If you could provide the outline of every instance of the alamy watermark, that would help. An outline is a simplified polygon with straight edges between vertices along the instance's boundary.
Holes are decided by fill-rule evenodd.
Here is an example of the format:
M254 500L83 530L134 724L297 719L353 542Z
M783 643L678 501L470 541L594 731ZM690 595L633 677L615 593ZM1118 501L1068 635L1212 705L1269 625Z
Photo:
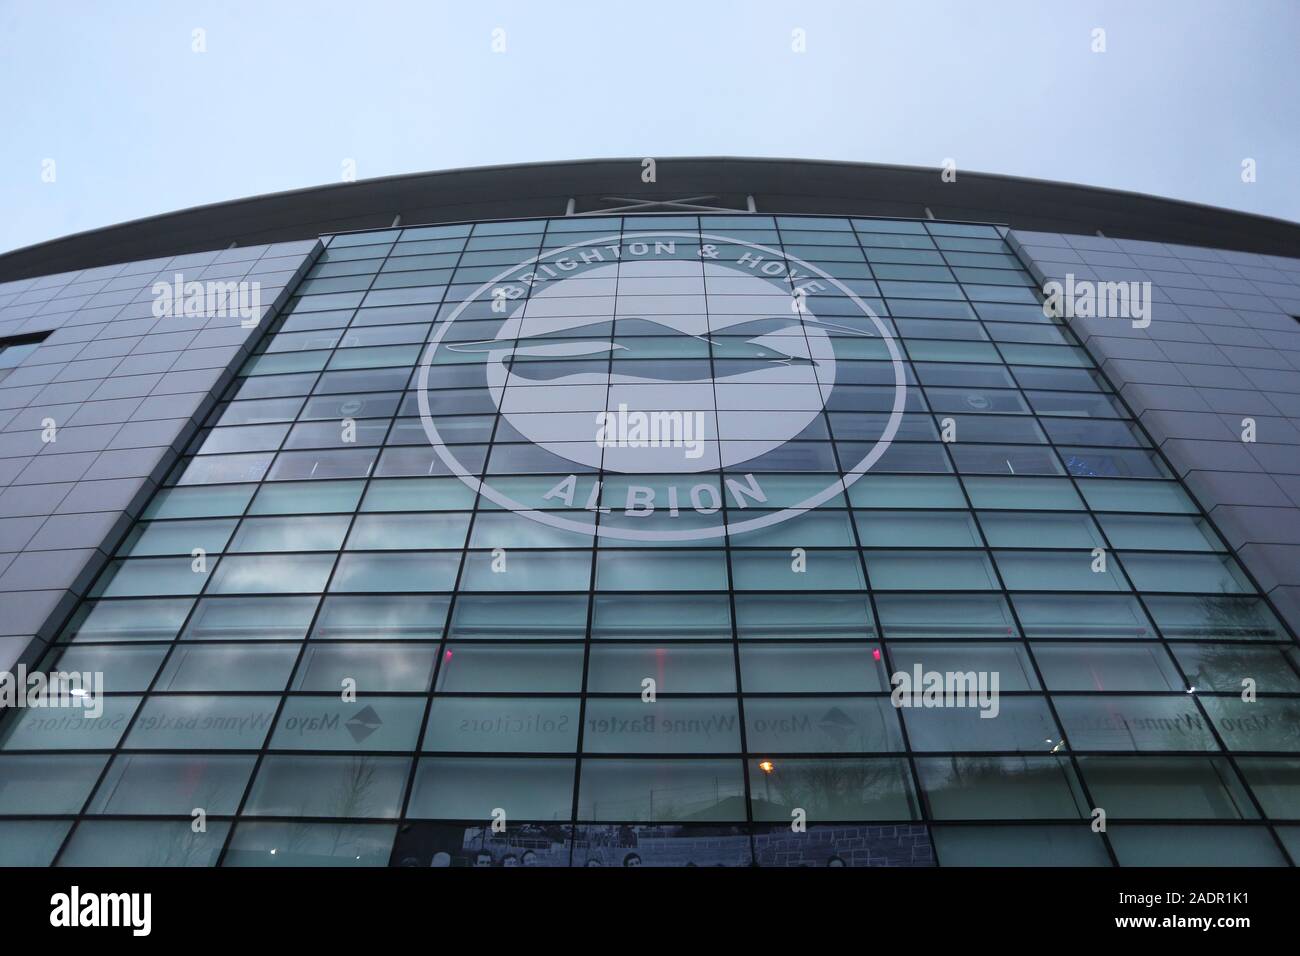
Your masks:
M705 417L703 411L629 410L627 403L620 403L615 411L603 411L596 414L597 431L596 442L600 448L682 448L686 459L699 459L704 454Z
M156 317L202 316L207 317L239 317L245 325L255 324L261 312L261 284L256 281L186 281L182 273L176 273L173 282L156 281L151 288L153 296L152 314Z
M974 708L980 710L980 718L996 718L1000 712L999 695L999 673L995 671L940 672L923 670L922 665L917 662L911 672L899 671L891 676L891 703L898 708Z
M0 710L11 708L73 708L86 710L86 718L100 718L103 713L103 672L70 672L56 671L48 673L30 672L20 664L15 672L0 671Z
M67 893L55 893L50 899L51 911L49 919L50 925L57 928L99 928L110 927L129 928L136 937L148 936L151 932L152 893L135 892L107 893L83 892L78 885L73 885Z
M1054 280L1046 282L1043 287L1044 300L1043 311L1047 317L1114 318L1130 319L1134 328L1143 329L1150 325L1152 314L1151 281L1115 281L1099 282L1086 279L1076 279L1072 273L1067 273L1064 283Z

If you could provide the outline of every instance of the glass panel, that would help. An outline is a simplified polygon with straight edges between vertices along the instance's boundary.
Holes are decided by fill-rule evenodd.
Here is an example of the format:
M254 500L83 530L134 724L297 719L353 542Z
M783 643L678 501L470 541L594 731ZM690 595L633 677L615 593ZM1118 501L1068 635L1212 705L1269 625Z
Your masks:
M230 546L230 552L282 552L305 551L334 551L340 547L347 532L350 519L347 515L328 516L315 515L301 518L245 518Z
M741 638L758 638L775 637L791 639L856 638L870 637L874 632L869 603L865 597L856 595L780 596L747 594L735 596L736 626Z
M393 691L423 692L428 688L434 669L437 646L428 644L368 643L313 643L304 648L292 686L292 690L337 692L351 686L361 695Z
M1286 862L1266 829L1262 827L1180 826L1140 826L1120 825L1108 831L1117 858L1121 866L1166 866L1207 867L1230 866L1285 866Z
M1236 751L1261 751L1300 752L1300 699L1261 698L1250 703L1238 697L1200 697L1201 701L1228 749Z
M1043 697L998 697L987 692L956 699L965 702L956 706L926 706L922 703L907 703L911 698L903 697L903 716L912 749L918 751L1008 751L1046 754L1059 744L1061 737ZM986 714L992 715L991 719L983 719Z
M876 595L876 605L887 637L938 637L1001 638L1017 636L1018 630L1005 599L998 595L955 595L926 593L921 595Z
M1053 514L1005 512L983 512L978 517L990 546L997 548L1077 548L1085 551L1106 546L1106 542L1090 517L1083 513L1065 513Z
M991 562L984 552L904 551L874 552L866 554L866 562L872 586L879 589L934 589L957 590L994 589L999 586Z
M588 699L584 727L583 750L589 753L703 753L736 752L740 750L739 719L736 700L727 698L689 699L660 698L652 706L637 698L628 700L606 699Z
M237 644L194 644L178 646L173 651L158 680L155 691L221 691L225 690L278 691L284 688L298 655L299 646L295 644L268 644L241 643Z
M1125 568L1137 588L1148 591L1203 592L1220 594L1249 593L1253 589L1235 560L1227 556L1183 554L1141 554L1129 552L1120 556Z
M1021 826L971 827L937 826L932 828L936 851L942 866L1111 866L1110 860L1100 837L1085 826Z
M1179 691L1187 689L1178 671L1162 646L1154 643L1092 644L1063 642L1058 644L1034 644L1034 654L1049 689L1069 691Z
M409 597L403 596L369 597L362 596L346 597L326 597L312 635L314 639L337 640L436 640L441 636L449 602L443 597Z
M439 667L435 689L442 692L578 692L582 685L583 649L581 644L547 644L543 645L512 643L481 644L454 642L447 645Z
M363 487L362 481L331 481L316 483L286 483L261 486L249 509L249 515L292 514L324 514L334 512L351 512L355 508Z
M270 747L287 750L342 751L414 751L425 703L416 697L381 697L359 693L356 700L342 701L338 695L327 697L291 697L285 701L270 742Z
M1193 597L1149 596L1144 599L1162 634L1169 639L1200 640L1291 640L1275 616L1260 599L1248 596L1214 594Z
M295 821L258 823L242 822L237 827L223 862L223 866L285 866L289 867L330 866L374 867L387 865L396 831L396 827L386 826L336 824L332 823L312 824Z
M93 597L130 597L150 595L195 595L202 589L219 563L219 559L192 560L188 555L182 558L147 558L110 562L90 592Z
M101 693L79 698L88 702L80 707L70 707L66 713L51 717L45 708L23 708L0 726L0 750L9 751L32 750L75 750L106 749L115 747L141 699L137 696L108 696Z
M578 806L578 820L740 822L745 820L743 770L740 760L694 759L658 759L651 761L588 758L583 761Z
M238 597L201 600L181 637L185 640L299 640L305 637L318 602L316 597Z
M735 656L731 644L674 644L664 645L627 643L614 645L598 644L591 648L588 667L587 690L594 693L642 694L644 679L654 679L656 693L713 693L735 691Z
M1088 816L1091 811L1068 757L1009 757L921 758L916 761L917 772L935 818L941 820L993 819L998 820L1056 819Z
M230 822L210 821L203 832L194 832L190 821L100 821L88 820L79 824L59 858L58 865L62 867L92 866L99 867L152 867L215 866L230 828Z
M334 562L334 555L250 556L224 558L213 577L209 593L218 594L290 593L317 592L323 590Z
M212 815L235 814L255 762L253 755L165 755L123 754L115 757L87 810L91 813L140 815L147 814L190 816L197 807Z
M864 547L980 547L982 543L973 518L967 513L872 511L855 515L861 542Z
M427 553L379 554L344 553L338 560L338 565L329 589L338 592L390 592L449 591L453 589L460 562L460 556Z
M1246 686L1245 681L1250 678L1258 692L1300 694L1300 677L1288 662L1287 656L1294 651L1292 646L1280 645L1255 647L1236 644L1196 644L1180 643L1171 646L1171 650L1191 685L1199 690L1238 693Z
M772 754L785 753L873 753L902 751L904 747L895 709L887 698L818 697L814 698L755 698L745 701L746 741L751 752Z
M193 600L144 599L106 602L89 602L81 606L61 635L61 640L79 642L109 642L169 640L175 637L193 605Z
M422 758L419 763L407 813L408 818L490 820L495 807L504 808L512 820L567 820L571 817L575 762L571 759L539 758Z
M219 553L223 550L237 522L232 519L225 520L179 521L156 521L137 525L120 546L118 554L122 556L138 557L168 555L189 554L195 549L201 549L206 552Z
M995 551L995 558L1008 588L1012 590L1120 591L1129 589L1123 574L1112 559L1103 566L1091 551L1081 549L1072 553Z
M0 813L22 815L76 814L80 811L108 760L107 756L74 754L45 755L0 754Z
M0 820L0 867L44 867L51 863L72 824L67 821L44 821Z
M1083 503L1068 480L1047 478L1019 479L970 477L962 479L973 506L977 508L1035 510L1083 510Z
M247 750L260 748L272 722L279 699L273 697L170 696L149 698L123 744L129 749L182 749L211 750L234 749Z
M1131 515L1100 515L1099 519L1113 547L1169 551L1225 551L1224 545L1203 519L1187 517Z
M1267 817L1277 819L1300 819L1300 758L1239 758L1237 763L1251 789L1259 800Z
M411 763L407 758L368 756L301 756L269 755L264 758L250 793L244 813L251 815L308 817L391 818L398 815Z
M50 664L52 670L70 674L101 674L104 687L115 692L133 691L142 692L147 689L167 652L166 646L156 645L137 647L124 647L76 645L57 651L57 662Z
M754 820L775 822L791 820L794 808L805 809L809 821L904 820L915 818L920 813L906 760L891 758L787 759L770 761L771 771L763 771L758 760L750 765L750 778L754 783L751 801Z
M722 552L630 552L606 551L597 555L596 586L600 591L679 590L721 590L727 587L727 574L725 556Z
M456 548L463 547L469 523L469 514L378 514L358 515L346 544L349 550L390 550Z
M430 708L423 746L426 751L457 752L521 752L556 753L571 752L576 749L579 723L578 699L550 698L437 697Z
M1040 690L1039 683L1027 653L1021 645L977 642L945 643L933 642L918 643L893 641L890 645L890 657L896 672L911 674L933 672L971 675L973 681L980 672L988 674L990 683L996 673L999 691L1013 691Z
M1145 755L1140 757L1079 757L1078 762L1089 790L1098 805L1105 808L1110 819L1252 819L1257 816L1242 786L1224 759L1215 757L1158 757Z
M865 692L886 690L888 686L883 658L878 646L858 643L765 642L741 644L740 665L744 690L748 693L783 692ZM592 649L592 670L594 674L597 648Z
M1132 596L1098 594L1050 595L1017 594L1012 599L1027 638L1150 638L1155 636L1155 629L1136 600Z
M1131 751L1216 751L1220 749L1191 697L1184 695L1176 697L1061 697L1055 697L1056 708L1072 746L1078 750Z

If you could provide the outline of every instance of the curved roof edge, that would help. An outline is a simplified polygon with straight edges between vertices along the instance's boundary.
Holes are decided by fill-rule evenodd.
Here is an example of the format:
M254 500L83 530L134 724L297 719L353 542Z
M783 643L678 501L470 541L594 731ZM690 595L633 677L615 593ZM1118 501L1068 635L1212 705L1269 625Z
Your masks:
M959 171L955 182L943 183L936 168L774 158L686 157L656 159L657 182L641 182L641 158L601 159L477 167L408 174L298 189L193 207L66 236L0 255L0 282L140 259L316 237L324 233L390 227L399 216L402 225L564 215L571 199L578 214L612 206L695 198L697 202L745 211L747 197L753 197L758 212L773 214L836 214L927 219L1001 223L1019 229L1149 240L1300 257L1300 223L1126 191L994 174Z

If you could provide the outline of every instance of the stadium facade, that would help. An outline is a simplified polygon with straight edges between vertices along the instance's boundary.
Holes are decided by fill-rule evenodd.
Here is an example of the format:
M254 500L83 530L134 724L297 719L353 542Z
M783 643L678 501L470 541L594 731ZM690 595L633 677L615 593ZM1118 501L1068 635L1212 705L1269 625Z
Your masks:
M209 206L81 234L0 256L0 671L0 865L663 866L1295 865L1300 847L1300 224L1146 196L995 176L868 165L737 159L628 159L466 170L351 183Z

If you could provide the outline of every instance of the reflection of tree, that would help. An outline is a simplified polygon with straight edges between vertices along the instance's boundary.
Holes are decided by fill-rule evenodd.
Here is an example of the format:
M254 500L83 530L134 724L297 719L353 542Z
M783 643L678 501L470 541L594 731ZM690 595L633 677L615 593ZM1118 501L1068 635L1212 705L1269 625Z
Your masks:
M1270 689L1261 678L1272 663L1286 668L1285 662L1279 653L1272 662L1265 660L1273 648L1230 644L1206 644L1195 646L1196 655L1194 660L1183 657L1181 661L1190 684L1200 689L1218 691L1240 691L1243 687L1242 681L1246 678L1255 679L1261 692Z
M778 762L771 773L757 772L764 779L752 781L757 817L760 804L767 804L770 813L784 820L795 807L803 808L811 819L852 819L861 817L865 808L873 816L877 805L887 804L895 798L906 795L909 810L913 816L917 810L909 782L906 762L898 758L843 758L839 759L800 759Z
M140 865L177 867L182 866L210 866L216 863L216 852L220 847L223 840L213 837L209 832L194 832L192 818L188 823L172 822L158 824L154 830L154 837ZM222 786L210 782L202 791L193 795L194 808L206 808L220 806L225 798ZM210 827L215 826L208 820L205 824Z
M1219 641L1191 644L1196 653L1194 668L1185 658L1181 662L1189 682L1202 689L1238 694L1244 689L1243 680L1255 680L1257 692L1293 691L1296 677L1294 657L1289 662L1285 650L1278 644L1264 641L1286 639L1260 600L1250 595L1218 594L1199 597L1197 603L1203 621L1201 633L1215 636ZM1207 698L1202 699L1221 733L1227 734L1229 749L1243 749L1239 741L1243 731L1261 734L1259 744L1245 749L1274 750L1297 750L1300 742L1300 710L1293 701L1260 698L1257 704L1245 704L1239 697ZM1272 680L1278 672L1291 678L1291 686ZM1251 638L1264 639L1256 642L1230 643L1226 640L1243 641ZM1228 720L1240 724L1233 732ZM1252 718L1268 724L1253 725ZM1288 649L1294 651L1293 641Z
M351 757L342 777L335 789L334 810L331 816L346 818L365 817L371 815L373 791L378 780L378 768L373 758L359 755ZM341 822L331 824L331 834L329 855L336 856L343 845L348 842L354 828L347 824Z
M372 815L374 791L379 780L379 769L374 758L361 754L350 757L331 793L324 799L321 813L312 813L313 808L305 798L300 807L298 817L321 816L352 819ZM288 827L287 847L290 863L296 855L310 851L317 846L322 847L317 855L340 856L341 847L349 846L349 856L356 856L360 846L355 842L355 826L342 819L321 824L298 820Z
M653 785L640 792L633 792L621 799L603 799L593 802L590 807L582 806L579 811L584 819L644 819L658 821L676 821L714 820L734 809L740 819L744 817L743 793L736 788L731 781L715 776L709 781L690 782L669 786Z
M335 788L333 800L333 812L330 816L352 818L368 816L371 805L372 792L377 782L378 769L372 757L360 755L349 758L349 763Z
M912 813L916 808L906 764L895 758L852 758L848 754L888 753L897 749L896 721L887 702L877 702L878 712L849 716L833 698L826 701L827 711L821 716L822 740L830 746L819 743L815 748L845 753L843 758L814 759L798 758L774 759L770 774L757 767L751 774L750 782L756 815L761 814L760 805L766 804L772 813L784 819L795 806L804 809L811 819L852 819L861 816L863 806L890 802L905 795Z
M1029 806L1049 811L1056 806L1060 783L1064 783L1076 815L1083 816L1089 811L1068 757L1059 755L1046 758L1015 754L1002 755L958 756L926 760L922 783L933 804L948 801L959 806L963 817L1006 818L1010 808L1004 805L1005 788L1009 787L1025 794ZM1001 784L989 790L987 785L999 779ZM1047 811L1048 816L1063 816L1067 814ZM1025 819L1034 818L1030 813Z
M1256 638L1285 640L1283 633L1274 626L1258 599L1250 596L1224 594L1199 597L1197 602L1205 625L1202 632L1223 639L1215 642L1199 642L1191 646L1197 651L1197 671L1187 671L1187 678L1195 685L1216 690L1237 692L1241 690L1243 678L1255 678L1261 691L1269 690L1260 679L1263 670L1271 664L1278 666L1284 674L1290 671L1285 652L1278 644L1263 641L1244 643L1234 642ZM1268 654L1275 651L1279 659L1265 662ZM1274 690L1290 690L1283 686ZM1294 642L1288 649L1295 650Z
M297 820L288 826L285 840L286 864L291 866L299 856L305 853L310 846L314 833L315 825L301 820ZM310 809L305 802L300 808L299 817L307 816Z
M154 837L140 865L155 867L211 866L215 863L215 849L220 847L220 841L205 832L194 832L192 824L174 822L157 825Z
M1260 613L1261 605L1258 598L1246 595L1224 593L1222 594L1201 596L1196 600L1201 612L1204 628L1198 632L1218 636L1243 638L1271 636L1275 633L1266 616Z

